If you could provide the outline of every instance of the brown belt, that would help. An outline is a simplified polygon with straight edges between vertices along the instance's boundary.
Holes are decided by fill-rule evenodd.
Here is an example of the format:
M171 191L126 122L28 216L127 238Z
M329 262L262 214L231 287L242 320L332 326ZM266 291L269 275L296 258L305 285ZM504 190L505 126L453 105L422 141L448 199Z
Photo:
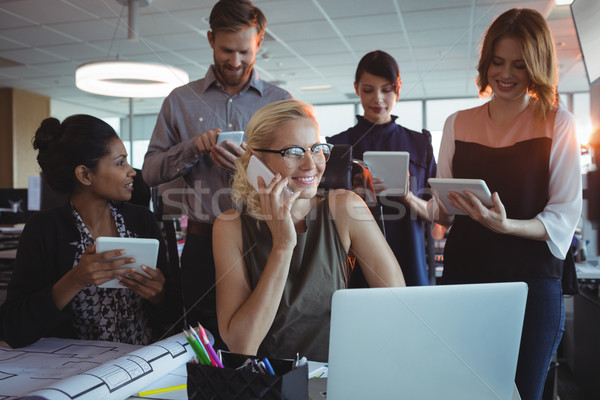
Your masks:
M187 231L188 234L193 234L202 237L212 237L212 230L213 224L209 223L199 222L189 219L191 220L188 220Z

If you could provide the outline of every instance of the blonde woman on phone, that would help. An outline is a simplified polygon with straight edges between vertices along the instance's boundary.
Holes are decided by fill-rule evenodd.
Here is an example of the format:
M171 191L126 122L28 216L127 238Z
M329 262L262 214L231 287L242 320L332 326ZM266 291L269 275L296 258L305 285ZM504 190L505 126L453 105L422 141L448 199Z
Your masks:
M263 354L279 358L292 358L299 352L311 360L326 361L328 356L330 307L333 291L346 288L349 269L347 253L351 250L366 268L365 274L370 286L404 286L402 271L362 198L350 191L336 190L323 197L317 194L317 188L329 157L331 145L319 142L318 125L311 105L295 100L284 100L265 106L254 115L247 126L248 149L237 161L238 169L233 182L234 199L241 207L226 211L216 220L213 236L217 283L217 309L220 332L229 350L245 354ZM259 178L259 193L249 183L246 170L251 156L258 157L276 176L267 182ZM282 200L281 194L287 186L294 193Z

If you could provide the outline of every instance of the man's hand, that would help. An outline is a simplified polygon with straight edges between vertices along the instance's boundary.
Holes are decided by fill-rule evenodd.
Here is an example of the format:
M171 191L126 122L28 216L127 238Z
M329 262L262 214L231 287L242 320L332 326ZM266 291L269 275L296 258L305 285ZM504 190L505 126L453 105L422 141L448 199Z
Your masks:
M246 147L246 143L242 142L241 147L232 142L227 140L219 144L214 145L210 152L210 156L214 163L221 168L232 171L236 170L235 162L237 158L244 154Z
M214 128L216 129L211 129L206 131L199 135L195 137L194 143L197 148L200 152L204 154L208 154L216 144L218 135L222 131L218 128Z

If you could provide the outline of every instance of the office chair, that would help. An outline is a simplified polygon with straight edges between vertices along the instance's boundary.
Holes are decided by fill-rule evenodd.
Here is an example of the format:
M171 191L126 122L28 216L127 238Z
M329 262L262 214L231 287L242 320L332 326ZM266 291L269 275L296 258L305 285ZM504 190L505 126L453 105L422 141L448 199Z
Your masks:
M332 189L341 189L352 190L352 174L353 170L352 147L349 145L334 145L331 152L330 158L327 162L324 174L319 185L319 188L325 191Z
M331 189L341 189L352 190L361 196L373 214L379 216L376 220L385 237L385 228L383 224L383 219L381 211L381 207L378 203L374 188L370 171L366 164L363 161L352 158L352 146L336 144L332 149L331 155L319 186L323 193ZM353 185L353 180L360 181L360 185Z
M360 160L353 159L351 145L336 145L332 148L332 152L319 187L322 191L326 191L330 189L340 189L353 190L361 196L369 208L382 232L385 238L386 236L382 206L378 202L373 185L371 172L366 164ZM429 281L433 286L436 282L435 241L431 235L431 223L423 221L423 229L425 237L426 255ZM369 287L359 265L355 261L355 266L351 272L349 287L355 288L362 287ZM353 185L353 179L361 183L358 185Z
M380 215L376 220L385 237L385 230L383 222L383 214L377 200L374 189L370 172L365 164L361 161L352 159L352 145L335 145L332 149L331 155L318 188L323 193L333 189L340 189L353 190L353 179L359 179L359 174L361 181L362 187L355 190L362 197L369 208L374 215ZM367 288L369 286L362 272L360 265L354 256L350 255L352 267L350 274L348 288Z
M168 215L163 212L164 208L164 204L158 187L153 187L150 189L151 195L151 200L152 210L156 217L166 242L168 262L170 270L180 270L180 260L177 239L177 227L179 222L177 217L174 215ZM185 309L182 309L182 327L187 327L188 325L185 316ZM184 304L183 299L183 291L181 291L181 304Z
M133 178L133 189L132 196L129 202L133 204L141 205L145 207L149 207L151 199L151 188L147 185L143 179L142 172L141 170L134 168L136 174Z
M164 205L158 187L151 187L151 200L153 208L153 211L163 231L167 246L168 261L171 268L179 269L180 265L179 254L177 246L177 241L176 230L178 221L173 215L165 215L163 212Z

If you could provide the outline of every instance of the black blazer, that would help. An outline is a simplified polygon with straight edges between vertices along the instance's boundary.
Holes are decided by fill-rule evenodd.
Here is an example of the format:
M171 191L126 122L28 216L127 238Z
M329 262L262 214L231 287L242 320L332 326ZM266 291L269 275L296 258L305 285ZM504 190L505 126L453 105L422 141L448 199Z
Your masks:
M71 325L71 313L68 307L59 312L52 298L52 286L74 266L75 253L80 237L69 203L63 206L43 211L33 215L26 225L19 241L15 267L9 284L5 303L0 306L0 338L4 340L12 347L21 347L32 343L43 337L52 337L75 338L75 333ZM182 311L179 270L171 270L167 262L164 240L153 213L146 208L126 203L114 203L123 217L127 229L143 238L157 238L160 243L157 267L165 274L165 303L159 310L147 301L154 335L160 335L164 327L179 318Z

